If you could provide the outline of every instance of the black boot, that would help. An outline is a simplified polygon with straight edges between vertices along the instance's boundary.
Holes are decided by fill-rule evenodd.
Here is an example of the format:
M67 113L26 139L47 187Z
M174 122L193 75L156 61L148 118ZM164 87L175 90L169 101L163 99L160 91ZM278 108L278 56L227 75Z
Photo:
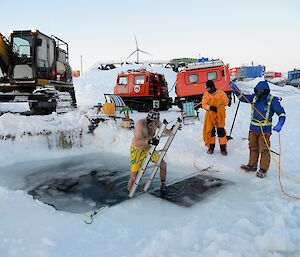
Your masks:
M167 191L167 187L165 183L163 182L162 181L160 188L160 196L163 197L164 197Z
M267 170L263 169L260 169L260 170L256 172L256 176L260 178L262 178L266 177L267 173Z
M221 154L225 156L227 155L226 145L224 144L225 145L220 145Z
M257 170L256 164L255 166L253 165L248 164L246 165L241 165L241 169L246 172L256 172Z
M213 154L215 146L215 144L210 144L210 146L208 150L207 151L208 154Z

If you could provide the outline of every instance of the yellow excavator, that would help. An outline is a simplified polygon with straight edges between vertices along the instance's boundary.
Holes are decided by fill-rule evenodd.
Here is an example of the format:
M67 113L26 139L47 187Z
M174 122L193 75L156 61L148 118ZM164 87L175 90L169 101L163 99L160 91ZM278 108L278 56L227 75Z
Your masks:
M8 40L0 32L0 114L6 112L17 112L28 115L37 114L51 114L52 112L63 113L76 108L76 100L72 77L72 70L69 64L69 49L67 43L55 36L50 37L34 29L31 30L24 30L12 31ZM25 103L26 108L20 110L15 106Z

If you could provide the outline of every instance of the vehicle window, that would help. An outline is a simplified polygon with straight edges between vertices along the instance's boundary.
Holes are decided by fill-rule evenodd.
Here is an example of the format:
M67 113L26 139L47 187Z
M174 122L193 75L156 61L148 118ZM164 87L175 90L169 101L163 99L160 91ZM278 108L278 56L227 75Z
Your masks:
M63 63L67 63L67 52L64 50L60 48L58 48L58 60L62 62Z
M189 83L193 83L198 82L199 79L198 74L190 74L188 78L189 79Z
M48 52L49 50L49 43L46 37L42 35L39 35L38 38L43 40L41 45L37 47L37 67L40 73L41 72L48 72L48 70L51 66L49 62Z
M120 77L119 76L118 85L127 85L128 83L128 77Z
M55 55L55 48L53 40L49 39L48 41L49 47L48 49L49 53L49 61L50 67L51 67L53 63L55 58L54 59Z
M145 79L144 76L135 76L134 79L134 84L144 84Z
M208 72L207 75L207 80L213 80L217 78L217 72Z
M31 57L31 38L14 37L13 40L14 49L15 49L19 57Z

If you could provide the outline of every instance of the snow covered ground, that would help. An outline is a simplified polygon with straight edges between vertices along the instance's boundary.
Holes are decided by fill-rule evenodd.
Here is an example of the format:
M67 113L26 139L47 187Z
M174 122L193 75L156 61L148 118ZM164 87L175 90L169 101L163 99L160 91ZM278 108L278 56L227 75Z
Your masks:
M264 179L259 179L253 174L245 174L239 169L240 165L248 161L248 146L247 139L251 106L241 103L232 135L234 139L228 142L228 156L222 156L218 150L211 156L206 154L201 134L204 112L200 110L200 120L193 125L185 126L176 136L166 157L168 165L168 182L196 172L195 165L201 169L212 165L216 173L205 173L231 182L231 184L211 194L188 209L146 194L105 209L99 213L91 225L85 225L83 212L75 213L60 211L35 199L26 192L28 177L37 179L52 176L63 176L68 170L59 171L55 168L58 163L62 166L71 162L92 168L106 162L125 173L129 171L129 147L133 132L121 128L113 122L102 123L95 129L94 134L88 133L88 121L85 115L90 107L103 100L103 93L112 93L117 73L129 67L122 67L110 71L92 70L75 80L76 94L80 110L62 115L56 115L27 117L9 114L0 116L0 257L18 256L35 257L87 256L166 256L261 257L300 256L300 201L283 195L280 188L276 163L272 161L268 176ZM287 114L287 120L280 135L282 180L283 187L289 194L300 197L298 164L300 151L298 144L300 140L298 108L300 104L300 90L289 86L280 87L270 84L272 94L283 98L282 102ZM146 67L165 74L170 89L175 81L176 75L172 70L157 66ZM237 103L227 108L227 131L230 131ZM251 93L259 79L248 82L237 83L244 92ZM179 109L175 107L160 114L169 121L176 119ZM279 136L275 132L271 138L271 147L273 151L279 152ZM130 116L135 120L145 116L145 114L135 112ZM89 202L90 210L96 204ZM278 121L276 116L272 124ZM173 88L171 96L175 94Z

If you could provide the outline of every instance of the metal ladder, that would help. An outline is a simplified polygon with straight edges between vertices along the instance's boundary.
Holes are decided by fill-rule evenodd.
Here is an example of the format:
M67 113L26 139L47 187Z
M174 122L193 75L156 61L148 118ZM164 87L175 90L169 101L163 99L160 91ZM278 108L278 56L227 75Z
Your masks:
M171 134L166 135L162 135L168 123L166 120L164 120L157 133L155 136L156 139L160 140L161 137L168 137L167 141L165 143L164 147L160 150L156 151L156 152L160 153L160 156L158 160L154 164L149 166L149 165L151 158L155 152L156 148L158 146L152 145L151 146L147 156L146 157L143 162L141 167L138 172L137 176L133 185L129 193L129 197L132 198L137 189L141 179L146 170L152 168L152 171L144 187L144 191L145 193L148 189L158 170L162 161L166 154L182 122L183 121L179 118L178 118L172 130Z

